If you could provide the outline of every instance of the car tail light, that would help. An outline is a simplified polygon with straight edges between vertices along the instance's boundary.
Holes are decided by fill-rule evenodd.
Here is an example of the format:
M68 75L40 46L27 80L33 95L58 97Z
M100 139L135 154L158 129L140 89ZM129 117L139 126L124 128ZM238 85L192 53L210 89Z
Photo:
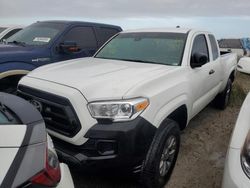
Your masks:
M47 146L46 153L46 162L45 169L41 172L32 178L31 181L32 184L37 184L45 186L52 187L57 185L61 178L60 164L59 163L58 158L55 152L56 151L50 150Z

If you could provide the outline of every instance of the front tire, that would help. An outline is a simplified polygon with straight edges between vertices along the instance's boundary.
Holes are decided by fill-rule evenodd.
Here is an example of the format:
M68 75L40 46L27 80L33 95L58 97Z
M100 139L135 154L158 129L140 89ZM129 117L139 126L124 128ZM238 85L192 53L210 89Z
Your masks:
M232 88L232 83L231 79L228 79L228 81L226 87L222 93L218 94L214 100L215 107L219 109L224 110L227 106L229 102L231 94Z
M174 168L177 158L179 150L180 144L180 132L178 124L174 121L168 119L164 124L163 129L159 129L154 138L147 154L146 159L143 164L142 172L141 177L141 181L146 187L151 188L161 188L166 184L170 177Z

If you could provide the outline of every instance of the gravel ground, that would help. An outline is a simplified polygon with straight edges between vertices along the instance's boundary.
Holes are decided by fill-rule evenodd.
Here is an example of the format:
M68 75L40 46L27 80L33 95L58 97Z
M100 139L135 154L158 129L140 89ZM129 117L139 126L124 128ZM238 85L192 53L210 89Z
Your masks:
M248 75L238 73L235 83L231 100L229 107L223 111L217 110L210 106L207 107L201 112L190 122L188 127L183 132L181 138L181 146L179 156L172 176L169 182L165 187L170 188L199 188L203 187L210 188L214 188L221 187L225 157L231 134L239 112L242 103L248 91L250 91L250 76ZM108 188L112 187L117 188L134 188L138 187L137 181L126 178L116 177L90 176L83 175L79 172L73 172L73 176L76 188Z

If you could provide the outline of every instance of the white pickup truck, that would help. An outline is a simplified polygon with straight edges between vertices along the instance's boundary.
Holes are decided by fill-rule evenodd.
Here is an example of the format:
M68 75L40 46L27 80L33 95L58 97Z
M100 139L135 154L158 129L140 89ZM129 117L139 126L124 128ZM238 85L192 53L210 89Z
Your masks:
M184 129L190 120L213 100L217 107L224 109L228 102L231 90L233 80L234 82L237 57L234 53L220 56L217 42L211 33L202 31L176 28L177 29L168 29L140 30L121 32L108 41L93 57L71 60L71 63L65 62L41 67L30 73L21 80L18 87L18 95L32 102L39 109L43 116L50 134L53 138L59 157L65 162L82 168L95 169L106 168L133 169L133 173L140 172L142 182L149 187L162 187L168 180L174 167L180 146L180 130Z

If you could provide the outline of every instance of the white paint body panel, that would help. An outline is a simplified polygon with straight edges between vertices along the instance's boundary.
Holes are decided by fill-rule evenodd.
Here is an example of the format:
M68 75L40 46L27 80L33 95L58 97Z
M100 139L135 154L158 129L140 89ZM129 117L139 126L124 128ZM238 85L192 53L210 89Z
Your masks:
M57 188L74 188L74 185L72 177L69 169L67 165L63 163L60 163L61 175L61 179L58 185L57 184Z
M49 131L53 135L63 140L76 145L80 145L87 141L83 139L85 134L97 121L91 117L87 107L88 102L99 100L127 99L137 97L147 97L150 102L150 106L140 115L157 128L158 128L164 119L175 110L182 105L186 105L188 112L188 122L192 118L208 104L219 92L223 91L227 83L229 77L236 67L237 56L234 54L229 54L216 59L199 68L193 69L190 67L191 51L194 38L199 34L205 34L208 41L208 32L184 29L157 29L153 30L140 30L131 32L171 32L186 33L189 31L183 56L181 66L172 66L121 61L115 60L107 60L95 58L84 58L48 65L37 69L30 73L21 80L19 84L27 86L51 93L68 98L75 109L82 126L81 130L77 135L72 138L68 138L57 133ZM210 59L212 59L211 45L208 43ZM215 70L214 75L208 75L211 69Z
M22 26L15 25L17 26L12 25L14 26L0 26L0 27L7 28L5 30L0 33L0 40L7 34L13 30L16 29L21 29L24 27Z
M240 111L231 139L229 147L225 164L224 174L223 181L223 188L249 188L250 186L250 180L246 175L242 169L240 156L242 148L245 142L246 137L248 133L250 130L250 95L249 93L243 104Z
M1 158L0 163L0 184L1 186L2 182L6 175L16 155L19 149L20 148L1 148L0 146L0 154Z
M244 57L240 59L238 63L238 65L242 67L243 68L237 67L238 72L239 71L245 73L250 74L250 57Z
M0 128L0 154L1 158L0 163L0 186L9 169L19 149L20 145L21 145L26 132L26 126L24 125L1 125ZM15 133L14 135L12 134Z
M0 126L0 148L3 147L20 147L21 145L27 129L25 125L7 125L3 126ZM16 134L13 134L14 133Z

